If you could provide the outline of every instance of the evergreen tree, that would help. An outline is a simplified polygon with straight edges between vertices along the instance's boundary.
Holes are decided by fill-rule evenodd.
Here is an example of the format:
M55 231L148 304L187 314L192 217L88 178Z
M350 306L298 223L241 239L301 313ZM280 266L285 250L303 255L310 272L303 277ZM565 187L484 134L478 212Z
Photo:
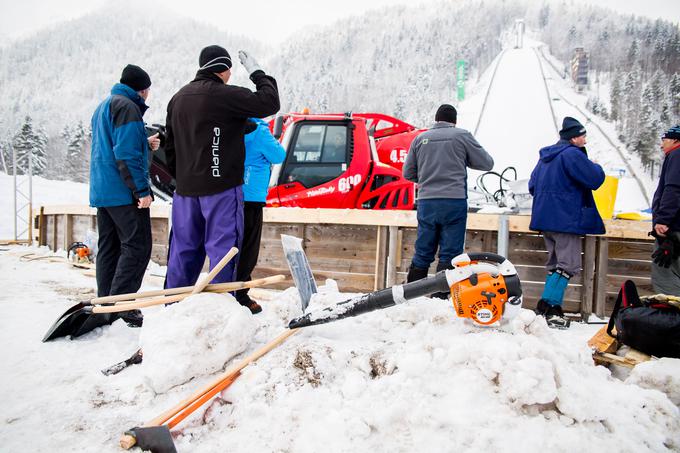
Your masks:
M17 174L25 174L29 164L28 159L31 154L31 161L32 173L35 175L43 175L46 167L46 152L47 138L45 132L41 128L37 129L34 126L31 117L27 115L19 131L14 137L13 145L16 155Z
M614 121L618 121L620 117L621 99L621 89L618 74L614 74L612 78L610 89L610 118Z
M89 146L88 133L84 127L82 121L79 121L74 127L65 126L61 134L63 140L66 146L65 176L69 180L77 182L87 182L89 178L89 159L88 150Z
M545 28L547 25L549 21L550 15L550 7L548 4L544 4L539 11L539 13L538 22L541 29Z
M670 110L672 114L677 117L680 116L680 76L676 71L673 75L669 84L669 90Z
M639 56L639 46L637 40L638 39L633 39L627 54L627 62L629 66L633 66L637 63Z
M637 135L636 149L640 156L643 163L648 164L652 159L654 150L656 146L656 142L658 123L654 117L655 108L653 89L651 84L647 84L643 91L641 99L641 106L638 123L639 125L639 132Z

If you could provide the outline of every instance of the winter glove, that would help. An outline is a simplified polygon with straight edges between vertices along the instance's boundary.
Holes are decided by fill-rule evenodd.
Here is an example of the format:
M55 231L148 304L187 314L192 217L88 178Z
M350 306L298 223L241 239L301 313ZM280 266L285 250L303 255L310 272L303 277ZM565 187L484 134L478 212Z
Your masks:
M240 50L238 53L239 59L242 64L250 75L259 70L262 70L256 60L249 54L245 51Z
M653 252L651 256L654 263L661 267L669 268L672 262L680 256L680 240L678 237L680 233L669 231L665 237L660 237L654 230L648 234L655 237L659 243L659 247Z

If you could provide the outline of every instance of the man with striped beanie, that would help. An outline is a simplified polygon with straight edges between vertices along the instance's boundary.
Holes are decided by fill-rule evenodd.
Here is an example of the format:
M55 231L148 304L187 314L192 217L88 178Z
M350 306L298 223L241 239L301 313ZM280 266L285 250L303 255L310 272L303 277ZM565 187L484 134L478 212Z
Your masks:
M241 247L243 235L243 183L245 154L244 135L248 117L262 118L276 113L280 107L276 80L265 73L247 52L239 51L239 58L256 87L254 92L249 89L228 84L233 63L230 54L222 47L213 45L202 49L199 58L199 69L194 80L180 89L171 99L167 108L167 141L165 150L169 169L176 182L172 211L172 229L165 286L169 288L193 285L199 276L207 253L212 269L232 246ZM235 279L238 256L214 278L213 283L229 282Z

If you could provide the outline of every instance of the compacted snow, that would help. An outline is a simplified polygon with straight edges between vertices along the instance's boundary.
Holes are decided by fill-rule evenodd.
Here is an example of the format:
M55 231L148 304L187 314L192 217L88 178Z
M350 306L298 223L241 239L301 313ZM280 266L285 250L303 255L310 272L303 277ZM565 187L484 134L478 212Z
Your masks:
M638 367L624 382L612 376L607 368L594 366L586 342L599 326L574 323L567 332L548 329L543 319L526 310L505 326L483 329L457 318L450 303L422 297L410 303L329 324L306 328L245 370L232 386L173 430L178 452L253 451L293 452L398 451L606 451L680 451L680 411L677 406L680 383L680 360L666 359ZM26 253L51 254L45 249L11 246L0 251L0 305L2 309L0 394L3 404L0 433L2 451L120 451L117 440L124 431L152 419L216 378L222 370L283 333L289 320L301 314L297 290L275 291L253 290L265 311L253 317L229 295L199 294L171 306L145 308L146 323L140 330L127 327L121 320L76 339L63 338L47 343L40 342L47 329L71 304L94 295L95 280L63 262L20 259ZM339 293L334 281L327 281L313 299L308 310L316 310L353 296ZM145 361L107 378L99 370L128 357L141 346ZM143 289L159 288L159 279L147 277Z

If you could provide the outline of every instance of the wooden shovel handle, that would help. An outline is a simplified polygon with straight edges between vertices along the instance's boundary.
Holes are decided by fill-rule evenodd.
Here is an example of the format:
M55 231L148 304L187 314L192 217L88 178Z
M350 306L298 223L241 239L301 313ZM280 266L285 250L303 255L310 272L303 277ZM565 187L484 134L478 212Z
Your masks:
M92 305L121 301L126 301L149 297L180 294L186 292L191 292L198 293L210 286L209 283L238 252L237 247L232 247L229 251L211 271L204 279L192 286L188 286L161 290L155 290L142 292L122 294L110 296L98 297L91 300Z
M187 292L185 293L157 298L153 298L136 302L126 303L121 303L109 306L97 306L93 307L92 312L96 314L122 312L137 309L145 308L153 306L171 303L178 302L194 294ZM216 292L228 292L246 288L251 288L279 282L285 280L285 275L278 275L246 282L232 282L229 287Z
M266 277L245 282L234 282L211 284L205 287L204 292L229 292L247 288L253 288L278 283L285 280L286 276L279 274L274 276ZM164 290L150 291L143 293L138 293L136 299L130 300L120 300L114 304L117 306L142 302L150 296L176 295L185 293L190 295L192 287L183 287ZM95 305L94 298L91 304ZM118 296L107 296L113 298ZM95 304L102 304L101 301ZM99 298L103 300L108 298Z
M208 274L203 279L196 283L191 293L192 294L197 294L203 291L203 290L213 279L239 251L237 247L232 247L229 251Z
M144 425L144 427L159 426L181 413L178 417L181 417L176 423L170 422L173 427L201 405L195 404L201 399L203 404L207 399L203 397L212 392L217 388L221 386L225 388L233 382L243 369L282 343L289 337L297 333L301 329L288 329L281 334L276 338L225 371L218 378L178 404ZM128 434L124 434L119 441L121 448L128 449L135 445L136 439L132 436ZM181 412L188 407L191 410Z
M164 423L195 401L227 379L236 373L240 372L247 366L257 360L282 343L289 337L297 333L301 329L288 329L276 338L249 355L236 364L230 367L220 375L212 382L199 390L175 406L144 425L145 427L152 426L158 426Z

